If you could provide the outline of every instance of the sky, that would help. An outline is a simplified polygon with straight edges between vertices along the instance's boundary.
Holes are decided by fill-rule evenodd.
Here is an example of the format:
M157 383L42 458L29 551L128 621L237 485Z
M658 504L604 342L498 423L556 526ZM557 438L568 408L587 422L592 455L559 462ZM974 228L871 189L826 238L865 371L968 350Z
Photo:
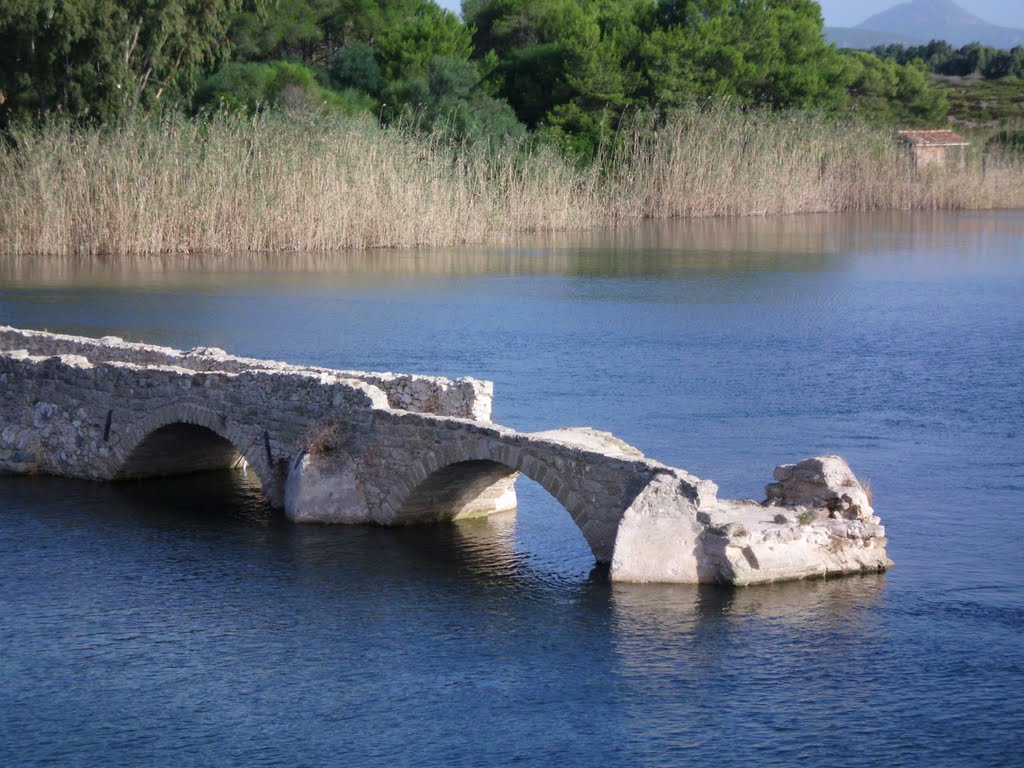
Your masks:
M823 8L826 24L830 26L855 26L875 14L899 4L897 0L858 0L854 3L849 0L821 0L820 4ZM1020 0L954 0L962 8L992 24L1007 27L1024 29L1024 3Z
M899 0L821 0L826 24L830 26L855 26L874 14L899 4ZM960 6L969 12L995 25L1024 29L1024 2L1020 0L956 0ZM460 0L439 0L439 5L456 11L460 10Z

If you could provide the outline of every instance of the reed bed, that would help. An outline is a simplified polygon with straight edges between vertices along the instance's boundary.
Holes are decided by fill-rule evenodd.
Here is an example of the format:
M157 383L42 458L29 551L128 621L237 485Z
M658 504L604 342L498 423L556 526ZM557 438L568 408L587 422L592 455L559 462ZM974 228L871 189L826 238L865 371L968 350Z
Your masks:
M158 123L138 122L116 129L73 129L57 125L15 133L16 148L0 153L0 251L7 253L76 254L272 251L323 251L349 248L436 246L485 241L502 232L556 230L595 225L598 209L585 176L546 151L527 153L515 147L492 153L399 129L380 129L370 120L309 115L263 114L250 119L225 114L203 122L174 117Z
M1012 161L986 163L979 153L968 154L963 168L916 168L890 132L855 122L802 113L782 114L724 107L678 114L659 127L644 123L628 131L628 139L612 159L608 182L607 206L615 219L763 215L814 212L1013 208L1024 207L1024 167Z
M0 254L105 255L211 252L318 251L383 247L442 246L496 241L524 233L588 229L651 218L766 214L848 210L1024 207L1024 169L1011 163L985 171L977 157L959 172L914 170L886 132L812 116L748 112L725 108L681 113L657 125L640 116L595 165L580 169L548 149L520 145L494 150L416 134L401 127L380 127L372 119L307 114L265 113L250 118L227 114L200 121L180 117L134 121L117 128L74 129L58 123L14 132L12 145L0 150Z

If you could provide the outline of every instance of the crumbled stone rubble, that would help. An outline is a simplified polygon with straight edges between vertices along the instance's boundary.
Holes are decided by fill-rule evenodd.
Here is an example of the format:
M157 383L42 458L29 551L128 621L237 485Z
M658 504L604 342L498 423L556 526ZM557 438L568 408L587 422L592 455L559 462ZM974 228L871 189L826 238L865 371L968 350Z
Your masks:
M866 492L842 457L823 456L775 468L775 482L766 486L766 500L762 503L706 497L691 510L674 508L670 498L657 499L653 505L640 498L624 516L612 568L612 577L628 581L651 581L714 582L740 585L821 576L884 571L893 565L887 554L885 530L871 506Z

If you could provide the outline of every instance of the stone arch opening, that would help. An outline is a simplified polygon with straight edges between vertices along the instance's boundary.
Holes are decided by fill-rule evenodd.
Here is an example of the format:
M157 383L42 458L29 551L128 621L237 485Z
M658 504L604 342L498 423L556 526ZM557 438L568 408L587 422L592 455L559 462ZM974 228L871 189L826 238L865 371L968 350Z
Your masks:
M116 475L116 479L159 477L244 467L247 463L244 457L231 441L208 427L182 422L175 422L157 428L147 434L127 454Z
M261 444L265 447L268 441L266 434L229 420L224 415L195 405L173 403L149 412L144 418L127 424L120 430L115 414L112 424L113 446L111 461L114 469L110 477L115 479L169 476L236 467L246 468L259 483L262 491L273 506L281 506L281 488L273 471L274 466L265 459Z
M613 500L604 499L597 503L587 503L573 489L571 482L549 464L515 446L496 441L488 441L467 445L458 443L447 451L442 461L432 455L412 468L411 476L401 486L412 490L394 492L386 504L393 510L392 524L405 524L455 520L484 516L516 508L515 482L521 473L537 484L566 510L599 563L610 563L622 510L616 508Z
M396 511L394 523L401 524L459 520L514 510L517 505L514 484L520 472L496 461L470 459L445 466L430 474L413 490Z

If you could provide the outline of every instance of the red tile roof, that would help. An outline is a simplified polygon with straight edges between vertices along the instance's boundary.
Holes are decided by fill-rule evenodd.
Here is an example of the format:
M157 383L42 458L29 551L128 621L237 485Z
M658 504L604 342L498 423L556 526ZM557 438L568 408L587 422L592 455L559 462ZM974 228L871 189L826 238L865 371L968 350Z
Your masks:
M949 130L904 130L899 132L899 136L910 143L921 146L939 146L962 145L966 146L970 143L966 141L958 134Z

